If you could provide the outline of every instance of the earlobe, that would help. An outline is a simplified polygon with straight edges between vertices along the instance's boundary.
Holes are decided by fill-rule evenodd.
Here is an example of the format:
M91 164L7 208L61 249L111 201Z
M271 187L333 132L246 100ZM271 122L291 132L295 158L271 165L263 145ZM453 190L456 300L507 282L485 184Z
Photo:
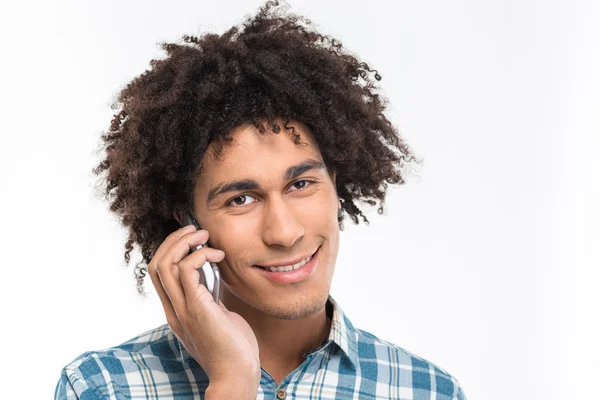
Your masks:
M182 225L182 222L180 214L177 208L175 208L173 212L173 216L175 220L180 224L178 225Z

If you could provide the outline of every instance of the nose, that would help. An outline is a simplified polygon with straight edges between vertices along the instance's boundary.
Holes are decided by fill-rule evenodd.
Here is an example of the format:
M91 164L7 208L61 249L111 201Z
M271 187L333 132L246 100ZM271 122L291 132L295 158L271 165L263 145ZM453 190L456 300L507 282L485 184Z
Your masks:
M263 242L270 246L277 246L291 247L301 239L304 235L304 228L299 220L295 210L282 199L271 201L265 209L265 213L263 221Z

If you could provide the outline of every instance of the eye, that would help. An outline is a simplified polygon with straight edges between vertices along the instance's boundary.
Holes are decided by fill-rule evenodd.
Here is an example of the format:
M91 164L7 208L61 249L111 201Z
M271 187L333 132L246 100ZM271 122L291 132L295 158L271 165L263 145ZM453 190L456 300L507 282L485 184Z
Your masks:
M300 180L293 183L290 188L291 189L293 188L297 190L302 190L314 182L307 180Z
M255 201L249 202L246 200L251 199L255 200L254 197L247 195L241 195L234 198L227 202L228 207L229 206L242 206L246 205L251 204Z

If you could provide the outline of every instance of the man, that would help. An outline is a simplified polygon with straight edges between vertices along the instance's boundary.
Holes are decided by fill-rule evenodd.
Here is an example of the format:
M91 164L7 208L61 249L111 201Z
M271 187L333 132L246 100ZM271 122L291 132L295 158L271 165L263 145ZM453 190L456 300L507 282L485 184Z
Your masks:
M339 42L309 30L299 16L278 14L277 2L268 2L255 17L219 36L185 37L186 44L166 44L167 59L152 62L153 68L132 81L120 94L121 111L115 116L109 132L105 134L106 156L95 172L105 173L107 199L130 233L125 255L127 262L134 243L140 246L146 267L137 267L138 289L148 273L164 307L168 323L110 349L84 353L65 367L56 389L55 398L129 398L280 399L291 398L322 399L464 399L457 379L433 364L353 326L329 292L338 251L340 224L346 212L355 222L364 217L354 201L383 202L387 183L404 183L399 167L413 156L383 114L384 107L374 89L368 65L342 52ZM217 263L222 280L220 299L216 303L208 289L199 282L199 270L206 262ZM201 229L185 225L182 218L186 212Z

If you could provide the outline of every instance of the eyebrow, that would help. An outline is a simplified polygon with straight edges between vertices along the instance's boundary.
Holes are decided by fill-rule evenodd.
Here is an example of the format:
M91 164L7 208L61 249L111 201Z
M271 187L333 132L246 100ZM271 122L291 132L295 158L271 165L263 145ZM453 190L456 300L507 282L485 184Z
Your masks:
M227 192L251 190L258 189L260 186L256 180L250 179L244 179L242 180L227 182L222 182L218 184L208 192L207 200L207 204L209 204L217 197ZM326 169L325 164L322 162L317 160L309 159L298 164L287 168L283 176L283 181L291 180L308 171L316 169L317 170Z

